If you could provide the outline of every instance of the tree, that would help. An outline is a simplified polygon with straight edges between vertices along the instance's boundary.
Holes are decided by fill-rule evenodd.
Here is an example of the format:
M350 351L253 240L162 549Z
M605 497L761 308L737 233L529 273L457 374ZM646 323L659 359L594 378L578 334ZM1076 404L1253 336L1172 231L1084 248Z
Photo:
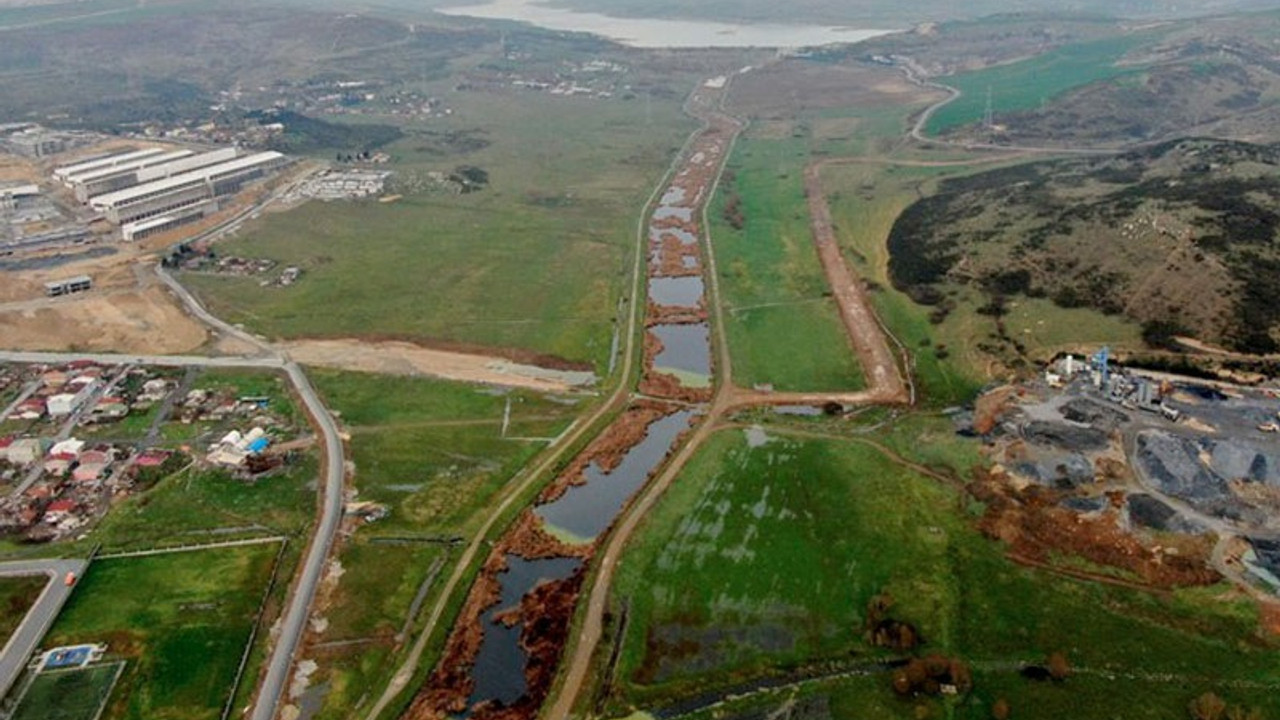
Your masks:
M1011 709L1007 700L999 697L993 705L991 713L993 720L1008 720L1011 716Z
M1188 709L1192 720L1222 720L1226 710L1226 703L1213 692L1207 692L1191 701Z

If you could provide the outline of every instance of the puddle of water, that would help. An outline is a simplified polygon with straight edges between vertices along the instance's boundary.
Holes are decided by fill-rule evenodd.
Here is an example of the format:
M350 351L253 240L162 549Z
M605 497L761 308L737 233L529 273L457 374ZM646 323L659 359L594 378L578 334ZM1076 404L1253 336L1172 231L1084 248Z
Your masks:
M685 222L692 222L693 214L693 209L684 207L665 206L657 208L653 215L653 220L661 220L675 218Z
M682 256L681 261L683 265L686 269L692 269L698 267L698 258L694 256L689 256L685 255L687 256Z
M675 370L701 376L711 376L711 353L709 325L704 324L666 325L657 325L649 330L662 342L664 349L654 360L654 368L662 370Z
M593 462L584 470L585 484L571 487L556 501L536 508L536 512L550 525L584 540L593 539L606 529L629 499L647 480L649 476L670 450L679 434L688 429L694 413L690 411L681 411L651 423L644 439L628 452L612 473L605 473Z
M509 707L526 693L525 667L527 656L519 644L521 625L508 628L493 620L499 613L517 606L525 595L543 583L567 578L580 566L581 560L574 558L556 558L531 561L512 555L507 555L508 570L499 576L501 584L501 601L482 617L484 636L472 673L476 683L469 701L471 708L482 701L495 701Z
M778 406L774 408L775 413L783 415L802 416L807 416L811 417L824 415L823 409L818 407L802 405L792 405L788 406Z
M324 701L331 689L331 684L326 684L310 687L303 693L298 702L299 708L298 720L311 720L323 709Z
M684 188L677 186L672 186L665 192L660 201L660 205L667 206L682 204L685 199L687 194Z
M678 239L682 245L692 245L697 243L697 237L692 233L686 230L679 228L650 228L650 237L653 242L660 243L665 235L671 235Z
M674 278L664 277L651 278L649 282L649 297L656 303L663 306L682 307L692 308L697 307L704 294L704 287L702 278L696 277L678 277Z
M383 489L392 492L414 493L420 491L425 485L421 483L413 484L407 483L402 484L391 484L383 486Z
M745 438L749 448L755 449L768 444L771 438L762 426L755 425L748 428L744 429Z

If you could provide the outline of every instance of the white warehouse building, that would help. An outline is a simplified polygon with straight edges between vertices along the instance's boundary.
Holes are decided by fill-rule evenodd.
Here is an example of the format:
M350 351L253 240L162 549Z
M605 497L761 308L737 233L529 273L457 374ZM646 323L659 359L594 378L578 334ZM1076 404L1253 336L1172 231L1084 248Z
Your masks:
M125 167L131 163L165 154L170 151L163 148L150 148L141 150L118 153L56 168L53 173L55 179L70 186L74 179L86 174L108 169Z
M287 163L287 158L279 152L262 152L131 187L92 198L89 203L94 209L104 213L109 222L122 225L163 216L179 214L190 218L193 207L203 205L200 214L214 205L211 201L219 197L236 193L247 183L263 177Z
M181 174L235 159L238 154L236 148L224 148L219 150L197 154L189 150L175 151L144 162L135 168L125 169L109 169L81 176L73 183L77 200L86 203L93 197Z

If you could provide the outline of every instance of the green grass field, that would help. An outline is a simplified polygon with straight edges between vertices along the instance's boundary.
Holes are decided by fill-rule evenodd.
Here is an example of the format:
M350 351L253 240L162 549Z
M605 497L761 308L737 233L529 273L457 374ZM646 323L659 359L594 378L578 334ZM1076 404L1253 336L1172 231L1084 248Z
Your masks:
M317 682L330 684L319 719L346 718L362 699L371 702L401 658L392 652L395 637L404 627L414 600L435 562L442 563L434 584L429 586L423 607L437 599L459 551L452 541L473 536L505 485L546 443L530 439L559 435L580 412L581 407L523 391L502 392L483 387L430 379L368 375L315 369L311 377L329 406L338 411L351 436L350 448L359 500L383 503L390 509L389 517L363 527L345 544L340 559L345 572L327 612L330 623L323 639L358 643L326 654ZM512 403L507 438L501 435L508 399Z
M175 720L218 719L230 689L277 553L276 544L94 562L43 643L48 646L92 642L107 642L110 656L128 659L128 665L105 717L122 720L168 718Z
M109 663L82 669L41 673L33 678L12 716L13 720L96 720L100 710L106 703L121 669L119 663Z
M1111 718L1128 703L1153 718L1211 688L1226 697L1236 690L1241 702L1258 702L1280 679L1277 647L1259 636L1257 610L1222 586L1174 593L1168 599L1119 588L1077 582L1015 565L1004 558L998 545L979 536L955 491L893 463L876 449L855 441L786 438L780 429L763 445L742 430L725 430L711 439L643 524L620 571L614 594L615 609L626 602L629 615L610 707L622 715L630 707L656 707L718 687L813 664L856 665L885 655L865 642L861 630L868 599L887 590L897 601L891 616L916 625L925 641L920 651L960 655L982 673L971 701L977 709L933 707L925 717L985 717L981 705L1005 696L1021 717L1058 717L1035 712L1056 692L1063 696L1048 707L1073 708L1075 718ZM1080 675L1060 687L1047 688L1016 677L1021 662L1040 662L1054 650L1066 653ZM859 682L843 703L898 705L885 674L876 683ZM1106 677L1136 673L1133 684ZM938 434L930 444L959 444ZM959 447L952 462L968 453Z
M91 534L88 541L102 543L104 550L115 551L210 541L210 531L220 532L214 539L227 539L236 535L282 534L300 536L310 526L315 514L315 481L319 467L314 455L305 455L285 473L250 482L232 478L222 471L189 469L161 481L149 491L129 498L114 508Z
M420 340L527 349L606 370L617 301L623 291L635 242L635 224L644 202L692 125L673 100L654 100L644 111L634 101L558 99L542 94L451 93L450 102L457 111L447 130L474 131L491 146L443 158L413 135L386 148L396 160L390 167L405 177L467 164L483 167L491 175L488 189L462 196L439 192L411 193L398 202L312 203L290 212L266 215L234 240L219 245L220 252L276 259L305 269L304 281L288 289L259 287L256 279L188 275L185 279L220 316L275 337L328 336L395 336Z
M1026 60L941 79L944 83L961 91L963 96L945 106L932 116L926 128L926 134L935 135L951 128L980 121L985 116L989 88L991 103L998 123L1000 113L1034 109L1061 94L1097 81L1114 78L1140 69L1117 66L1117 62L1147 38L1138 33L1124 36L1063 47Z
M729 342L734 362L734 380L740 385L771 384L780 391L856 390L865 384L812 242L803 184L803 170L810 154L804 140L760 139L750 136L740 141L728 166L735 180L723 183L711 206L710 216ZM724 206L736 194L747 222L742 230L735 230L724 218Z

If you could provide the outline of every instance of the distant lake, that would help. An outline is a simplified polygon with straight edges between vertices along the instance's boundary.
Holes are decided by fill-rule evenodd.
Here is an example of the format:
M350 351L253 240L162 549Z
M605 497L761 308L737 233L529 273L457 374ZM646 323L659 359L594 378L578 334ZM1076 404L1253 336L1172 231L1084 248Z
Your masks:
M629 46L641 48L699 48L722 47L798 48L836 43L853 43L893 31L809 25L775 24L749 24L639 18L621 18L595 13L581 12L542 5L530 0L494 0L484 4L437 9L441 14L521 21L551 30L584 32L599 35Z

